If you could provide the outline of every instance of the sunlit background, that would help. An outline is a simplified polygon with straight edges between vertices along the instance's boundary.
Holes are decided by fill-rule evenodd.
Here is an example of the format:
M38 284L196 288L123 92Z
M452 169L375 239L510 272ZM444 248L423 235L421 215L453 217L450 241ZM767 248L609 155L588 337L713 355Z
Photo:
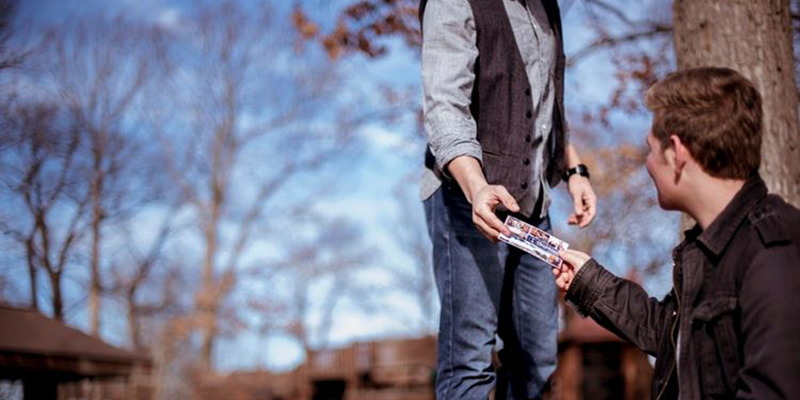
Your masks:
M0 300L11 307L35 307L40 313L120 348L151 357L151 392L158 398L197 398L191 377L199 373L222 377L247 371L292 372L306 364L311 353L358 344L435 337L438 324L438 302L431 269L428 238L418 191L425 141L422 129L418 23L415 0L377 1L334 0L266 1L92 0L4 0L0 38L2 133L0 144ZM562 1L567 69L566 98L571 136L590 169L599 200L599 218L584 232L565 224L571 204L561 185L551 210L555 234L604 262L613 273L637 279L659 299L670 288L670 250L679 240L679 214L661 212L643 166L644 140L651 120L641 105L642 90L674 68L669 1ZM13 399L15 387L7 381L2 388Z

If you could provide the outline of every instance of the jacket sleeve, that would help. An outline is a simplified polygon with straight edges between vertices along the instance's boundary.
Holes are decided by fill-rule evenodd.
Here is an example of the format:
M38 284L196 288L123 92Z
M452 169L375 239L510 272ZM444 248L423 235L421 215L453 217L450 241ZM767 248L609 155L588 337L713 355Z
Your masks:
M658 350L660 338L665 325L675 318L670 318L673 311L672 299L672 291L661 301L649 296L640 285L613 275L592 258L579 271L574 278L566 295L567 302L571 303L582 316L589 316L600 325L632 343L650 355L654 355Z
M470 112L471 97L475 80L475 65L478 55L476 26L469 3L465 0L430 0L427 4L423 15L422 70L424 124L431 152L435 156L438 169L445 173L447 164L456 157L467 155L475 158L482 162L482 149L477 139L477 125Z
M796 243L788 246L769 247L755 258L742 278L739 297L739 304L741 312L741 335L743 360L739 375L736 398L741 399L800 399L800 297L800 251Z

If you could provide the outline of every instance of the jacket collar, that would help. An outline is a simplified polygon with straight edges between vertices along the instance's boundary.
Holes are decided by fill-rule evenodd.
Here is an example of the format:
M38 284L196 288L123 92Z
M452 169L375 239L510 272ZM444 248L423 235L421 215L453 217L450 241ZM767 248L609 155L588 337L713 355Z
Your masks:
M768 193L768 189L759 174L748 179L740 190L715 220L703 231L698 224L685 233L688 241L695 238L715 256L719 256L730 241L747 215Z

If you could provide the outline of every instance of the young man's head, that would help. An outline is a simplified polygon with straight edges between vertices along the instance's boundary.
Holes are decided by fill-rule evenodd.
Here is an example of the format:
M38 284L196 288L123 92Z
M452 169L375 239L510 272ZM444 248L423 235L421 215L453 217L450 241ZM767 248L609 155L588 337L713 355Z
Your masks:
M762 117L761 98L757 90L750 81L731 69L709 67L692 69L671 74L650 88L645 97L645 105L654 114L651 132L647 139L651 150L647 162L648 170L657 188L661 206L666 209L681 208L681 176L687 166L712 178L724 180L745 180L758 173L762 138Z

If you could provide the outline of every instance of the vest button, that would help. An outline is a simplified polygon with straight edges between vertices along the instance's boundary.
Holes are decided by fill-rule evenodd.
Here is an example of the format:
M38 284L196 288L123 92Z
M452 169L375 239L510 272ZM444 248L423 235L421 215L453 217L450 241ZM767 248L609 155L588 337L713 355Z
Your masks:
M526 117L529 119L532 118L532 113L529 109L526 113Z
M532 95L531 94L531 89L529 88L528 87L525 91L525 95L528 96Z
M522 190L523 189L527 189L528 185L527 182L523 182L521 185Z
M530 164L530 160L527 158L526 157L523 161L523 164L527 166L528 165Z
M531 137L530 135L526 135L525 140L528 143L532 142L531 141Z

